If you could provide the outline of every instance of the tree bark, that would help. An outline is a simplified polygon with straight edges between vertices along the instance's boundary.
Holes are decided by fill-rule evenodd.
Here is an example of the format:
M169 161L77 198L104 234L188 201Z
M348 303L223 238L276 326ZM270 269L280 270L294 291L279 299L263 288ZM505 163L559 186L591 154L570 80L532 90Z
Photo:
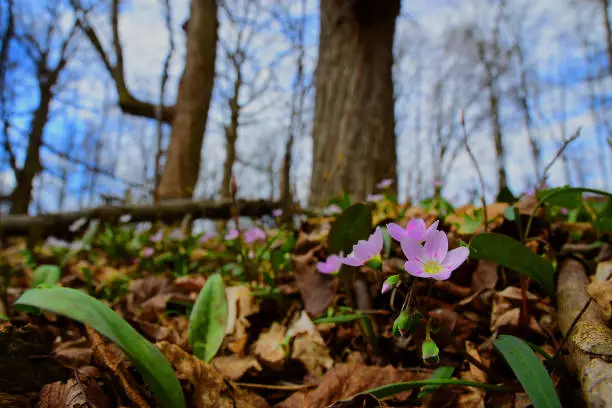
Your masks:
M612 30L609 13L609 0L600 0L603 11L604 26L606 37L606 45L608 60L608 69L610 74L612 74Z
M220 191L222 198L231 198L230 184L233 171L233 166L236 160L236 145L238 137L239 120L241 107L239 101L240 92L242 85L242 68L240 64L235 64L236 75L232 97L229 99L228 104L230 111L230 124L225 127L226 147L226 158L224 164L222 183Z
M331 198L346 192L356 199L363 199L374 191L376 183L382 179L390 178L396 181L396 144L392 72L395 23L400 10L400 0L373 2L369 0L342 1L338 0L320 0L320 26L319 57L317 65L315 108L313 131L313 164L310 203L315 206L323 205Z
M215 72L216 48L218 33L217 4L216 0L192 0L189 22L187 29L187 46L185 66L179 85L175 113L165 167L156 194L156 199L187 198L192 197L199 174L201 150L205 132L208 112L214 81Z
M12 202L11 214L27 214L29 205L32 198L32 187L33 181L36 176L42 169L40 158L40 149L43 143L44 129L47 123L51 101L53 97L52 88L56 81L57 77L53 72L46 72L47 79L39 85L40 98L31 123L25 162L23 167L16 174L16 186L13 191L11 196Z

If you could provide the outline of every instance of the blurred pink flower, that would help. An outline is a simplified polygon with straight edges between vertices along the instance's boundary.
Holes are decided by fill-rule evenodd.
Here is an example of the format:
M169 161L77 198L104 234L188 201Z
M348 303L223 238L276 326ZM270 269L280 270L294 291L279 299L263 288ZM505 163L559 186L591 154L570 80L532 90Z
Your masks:
M170 234L170 238L173 240L183 240L187 237L186 236L183 230L179 228L175 228Z
M149 247L147 247L143 249L141 254L142 256L143 257L148 258L152 256L153 256L154 252L155 252L153 248Z
M383 200L384 198L385 197L381 194L371 194L367 196L366 200L369 202L378 202Z
M325 215L332 215L337 214L342 212L342 210L339 206L335 204L332 204L327 207L323 211Z
M460 266L469 257L469 249L465 247L460 247L448 252L448 239L446 235L443 231L434 231L428 237L423 246L416 241L408 239L401 241L401 247L408 260L405 264L405 268L408 273L416 277L427 278L431 278L437 280L445 280L449 278L452 272Z
M233 228L229 230L229 231L225 236L225 240L229 241L232 240L237 239L239 236L240 235L238 230L234 228Z
M272 210L272 215L275 217L281 217L283 214L283 210L279 208Z
M163 235L163 230L161 230L157 232L157 233L150 237L150 241L156 243L157 243L163 240L164 234Z
M246 244L255 243L253 242L261 241L265 241L267 238L265 231L258 227L253 227L245 232L244 235L244 240Z
M203 244L207 242L211 239L216 237L216 233L212 232L208 232L206 233L200 237L199 242L199 244Z
M328 274L332 274L337 273L340 269L343 263L344 258L342 253L339 255L329 255L325 262L317 262L317 268L320 273Z
M381 181L375 186L379 189L383 189L387 188L393 184L393 179L385 179Z
M443 187L443 182L440 180L434 180L433 182L433 186L436 188L440 188Z
M343 263L350 266L361 266L373 258L381 256L379 255L383 247L383 238L381 228L377 227L374 233L366 240L359 240L357 244L354 245L351 253L344 259Z

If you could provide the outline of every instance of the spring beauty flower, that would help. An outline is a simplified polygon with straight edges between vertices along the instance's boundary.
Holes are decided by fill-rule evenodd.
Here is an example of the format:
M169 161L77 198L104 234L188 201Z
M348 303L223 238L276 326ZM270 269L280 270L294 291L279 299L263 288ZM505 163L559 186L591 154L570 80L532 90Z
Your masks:
M334 274L339 271L343 264L344 258L342 253L339 255L329 255L325 262L317 262L317 268L320 273L327 274Z
M156 243L160 242L163 238L164 235L162 230L160 230L154 235L150 237L150 241Z
M383 200L384 198L385 197L381 194L371 194L367 196L366 200L369 202L378 202Z
M245 232L244 235L244 239L246 244L248 244L253 243L259 241L265 241L267 238L266 234L262 229L257 227L253 227Z
M176 228L171 232L170 237L172 240L176 240L176 241L180 240L184 240L186 237L184 231L179 228Z
M397 224L393 223L388 223L386 227L390 236L399 242L408 239L420 242L427 239L433 232L437 231L437 227L439 222L437 219L429 228L426 228L425 220L418 218L420 219L413 219L407 224L406 229Z
M143 249L141 254L143 258L144 257L147 258L151 257L154 253L154 249L150 247L147 247Z
M393 275L389 277L388 277L383 284L381 291L382 295L383 294L394 288L399 285L400 281L400 279L399 275Z
M401 241L401 247L408 260L405 264L405 268L408 273L413 276L423 278L431 278L437 280L445 280L449 278L452 272L460 266L469 257L469 249L465 247L460 247L448 252L448 239L446 235L443 231L434 231L427 239L424 246L413 240L405 240Z
M211 239L215 237L216 237L216 233L212 232L207 232L207 233L201 236L199 240L199 244L203 244L207 242Z
M443 182L441 180L437 179L433 181L433 184L434 188L442 188L443 186Z
M281 217L283 214L283 210L279 208L272 210L272 215L275 217Z
M229 231L225 236L225 240L228 241L233 240L239 237L239 231L235 228L233 228L229 230Z
M380 262L380 253L383 247L383 236L380 227L377 227L374 233L366 240L359 240L357 244L354 245L351 253L345 258L343 264L351 266L361 266L372 260Z
M326 215L331 215L338 214L342 212L342 210L339 206L335 204L331 204L323 210L323 213Z
M381 181L375 186L379 189L384 189L389 187L392 185L393 181L392 179L385 179Z

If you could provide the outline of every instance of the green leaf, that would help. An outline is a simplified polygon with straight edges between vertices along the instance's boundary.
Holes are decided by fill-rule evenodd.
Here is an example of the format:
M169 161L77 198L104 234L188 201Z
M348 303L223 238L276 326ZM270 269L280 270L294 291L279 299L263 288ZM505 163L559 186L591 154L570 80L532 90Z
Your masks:
M35 288L42 284L52 286L56 285L59 281L61 277L61 271L59 267L55 265L41 265L35 269L33 277L31 281L30 288Z
M136 369L142 376L163 407L170 408L185 408L185 401L181 386L172 367L162 353L116 313L103 303L78 290L67 288L55 287L46 289L31 289L27 291L15 302L15 306L26 307L35 307L68 317L82 323L90 326L117 344L132 361Z
M383 398L391 396L395 394L425 386L436 386L440 387L445 386L468 386L475 387L491 391L509 391L513 389L509 387L471 381L448 379L429 379L427 380L420 380L396 383L383 386L365 391L364 394L371 394L377 398Z
M317 324L326 323L344 323L354 321L364 317L364 315L360 313L353 313L355 314L350 314L334 316L326 317L321 317L314 320L313 319L313 323Z
M540 360L528 345L523 341L516 337L508 335L503 335L494 341L494 345L501 353L516 375L519 381L530 398L535 408L561 408L561 404L553 384L548 373Z
M223 280L220 274L214 274L208 278L195 303L190 318L188 332L188 339L194 350L194 354L203 361L210 362L218 351L223 341L226 326L228 311L228 307Z
M503 213L505 218L509 221L514 221L517 219L517 215L515 211L516 209L517 208L513 206L509 206L505 208Z
M345 256L351 251L354 244L363 239L367 239L372 229L372 210L371 205L360 203L349 207L340 214L332 225L328 237L328 246L330 253L337 254L343 252Z
M569 209L579 208L582 204L582 190L570 187L556 187L542 190L537 193L537 197L539 201L545 201L551 205L555 205Z
M550 296L554 293L554 271L552 263L548 260L532 252L520 242L508 236L492 233L484 233L476 236L470 241L470 255L476 259L489 260L520 273L535 280Z
M441 366L432 374L431 379L435 380L439 380L450 379L454 371L454 367L448 366ZM438 385L428 385L423 387L422 391L417 395L417 398L422 398L441 387Z
M484 214L482 209L476 209L473 213L473 217L466 214L463 215L463 222L460 226L459 233L466 235L470 235L475 233L478 229L478 228L482 226L484 222Z

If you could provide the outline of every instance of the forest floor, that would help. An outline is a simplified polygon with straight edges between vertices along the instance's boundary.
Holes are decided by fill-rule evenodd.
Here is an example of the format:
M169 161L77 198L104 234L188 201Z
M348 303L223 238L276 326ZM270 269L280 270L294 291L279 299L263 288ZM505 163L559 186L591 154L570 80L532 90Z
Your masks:
M177 374L188 407L411 407L506 407L551 406L533 400L538 394L526 394L530 374L519 370L495 340L508 334L530 343L564 405L577 407L607 391L600 389L585 397L578 379L586 373L575 353L582 350L587 359L609 360L610 344L564 335L578 325L576 317L586 301L590 302L583 318L609 322L612 312L612 284L607 281L612 269L608 212L610 208L582 197L574 208L559 201L540 204L535 196L525 196L513 206L497 203L487 206L487 232L512 238L550 265L555 278L529 276L531 265L521 266L522 253L509 251L498 262L473 240L485 234L483 210L471 205L451 210L444 201L431 201L420 207L399 206L388 198L369 205L368 231L393 221L403 226L411 219L440 220L439 229L447 232L450 249L470 242L470 258L446 280L403 278L403 284L383 294L380 289L388 276L403 273L404 259L400 245L386 236L381 267L364 266L333 275L319 273L316 265L331 254L328 237L334 225L343 222L344 240L351 239L351 226L361 221L334 215L304 218L294 227L282 227L280 218L267 220L266 238L250 243L222 235L189 236L179 229L154 227L142 232L129 225L80 226L81 237L72 244L54 239L28 250L25 238L11 238L1 253L2 293L0 332L0 407L154 407L159 402L140 371L115 343L95 330L64 315L51 313L54 305L27 312L14 304L28 290L50 291L57 286L77 289L109 306L164 354ZM207 362L197 357L188 331L196 300L211 275L222 276L227 311L223 320L215 321L215 304L206 309L208 333L202 333ZM422 358L422 343L430 335L440 351L429 358ZM393 324L403 312L410 321L399 336ZM484 386L463 386L455 380L476 382ZM432 384L414 382L433 378L441 382ZM396 383L405 383L399 388L379 388ZM531 226L527 239L522 235L527 223ZM339 208L352 208L338 200ZM217 346L213 337L221 331Z

